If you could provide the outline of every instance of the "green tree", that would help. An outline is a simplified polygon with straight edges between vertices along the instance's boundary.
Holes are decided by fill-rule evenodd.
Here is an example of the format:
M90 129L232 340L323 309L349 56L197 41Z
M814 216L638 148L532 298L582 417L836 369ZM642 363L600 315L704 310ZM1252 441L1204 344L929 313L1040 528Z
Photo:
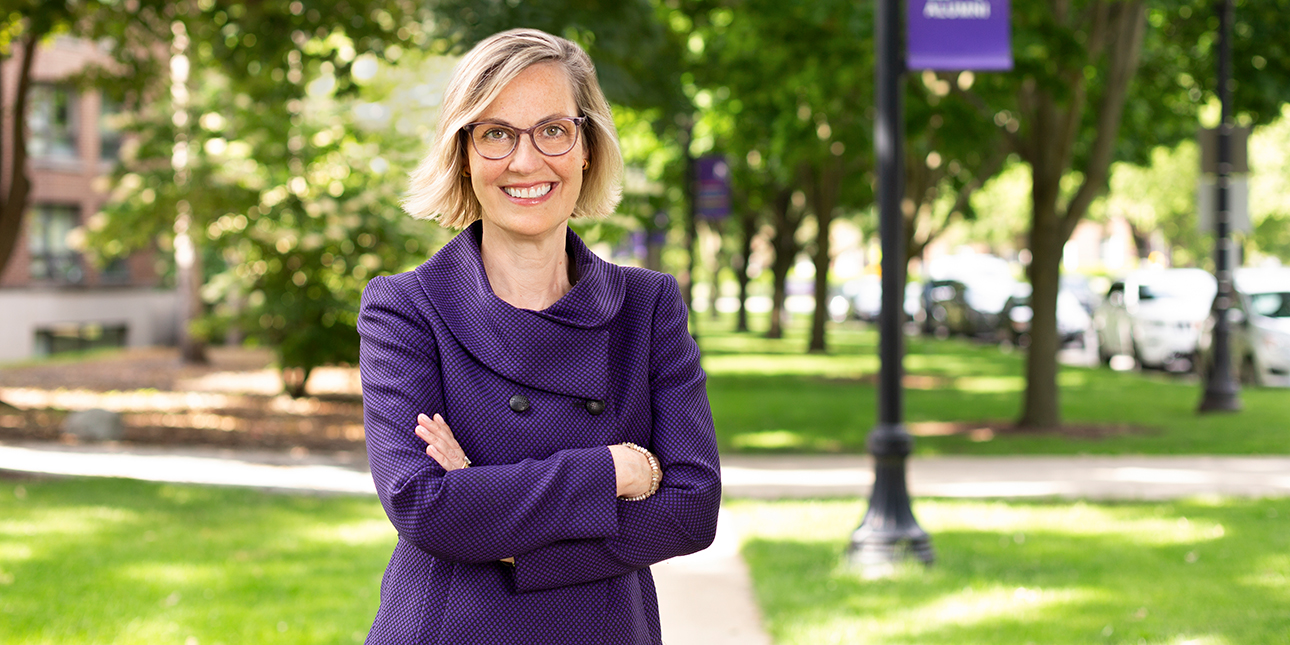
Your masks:
M1290 263L1290 106L1282 108L1280 116L1274 121L1254 130L1250 143L1250 163L1251 167L1249 199L1252 233L1246 240L1247 260L1259 262L1266 258L1276 258L1283 263Z
M805 246L814 260L816 301L809 351L825 351L829 265L832 258L829 236L831 222L838 213L857 210L873 199L870 183L853 179L864 176L871 165L871 122L866 115L871 99L872 51L864 47L873 26L870 8L848 2L789 4L749 0L740 2L682 2L669 16L669 25L687 41L687 80L708 136L696 152L712 149L723 151L736 167L737 191L743 203L763 205L774 229L773 296L770 337L782 335L781 320L787 275L803 247L797 231L809 215L816 232ZM744 247L749 238L745 224Z
M289 391L300 395L311 370L322 363L357 361L355 309L365 278L379 271L401 270L425 243L407 235L396 201L404 181L398 171L419 141L416 131L394 139L375 136L355 126L354 113L360 81L373 75L380 60L401 58L407 48L423 48L432 44L410 3L315 0L248 4L222 0L201 0L169 6L156 18L164 25L171 45L169 89L156 79L147 101L138 104L131 130L136 145L124 154L112 203L94 223L92 238L107 256L149 244L158 236L191 258L216 257L224 267L191 270L192 281L177 279L194 294L229 302L214 317L202 317L200 300L189 330L201 337L232 323L250 338L276 348Z
M111 47L120 60L129 62L141 78L154 75L157 67L153 58L139 55L137 45L141 36L146 38L152 25L146 18L156 15L164 3L159 0L138 0L132 13L122 12L114 3L91 0L2 0L0 4L0 63L12 58L18 59L17 76L13 83L10 129L0 135L0 140L8 139L10 152L5 165L0 164L0 174L6 189L0 197L0 272L4 271L16 245L28 204L31 184L27 171L27 147L28 103L32 80L32 67L38 46L47 38L72 33L96 39ZM116 95L138 91L140 83L125 79L114 87Z
M1123 216L1132 228L1141 259L1148 256L1147 236L1153 231L1159 231L1170 249L1171 263L1177 266L1204 265L1212 249L1212 238L1200 231L1196 197L1200 174L1198 145L1193 141L1184 141L1171 148L1162 145L1151 151L1148 164L1141 165L1119 161L1112 166L1108 193L1101 207L1106 216Z
M1047 428L1060 424L1057 378L1056 300L1062 247L1091 205L1106 189L1112 162L1118 159L1142 161L1151 149L1194 135L1197 107L1209 91L1195 79L1212 77L1215 37L1210 3L1183 1L1147 4L1145 0L1091 0L1084 2L1054 2L1031 0L1013 4L1015 70L1011 73L982 75L972 90L960 90L1006 133L1008 145L1030 168L1032 174L1029 278L1033 287L1032 343L1027 361L1027 387L1019 424L1028 428ZM1256 122L1280 101L1285 91L1255 73L1275 70L1280 77L1289 61L1260 58L1269 46L1284 52L1283 21L1276 20L1277 3L1237 2L1237 32L1247 43L1236 47L1237 102L1247 119ZM1063 192L1063 181L1068 175L1078 182L1071 193ZM1122 127L1132 136L1120 137Z

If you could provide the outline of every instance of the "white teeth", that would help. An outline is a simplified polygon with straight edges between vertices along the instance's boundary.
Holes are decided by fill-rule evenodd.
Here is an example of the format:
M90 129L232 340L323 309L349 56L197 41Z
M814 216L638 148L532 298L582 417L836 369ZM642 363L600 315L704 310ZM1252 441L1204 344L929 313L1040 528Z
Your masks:
M546 183L526 188L520 188L506 187L502 189L510 196L517 198L531 199L540 197L546 195L553 187L553 183Z

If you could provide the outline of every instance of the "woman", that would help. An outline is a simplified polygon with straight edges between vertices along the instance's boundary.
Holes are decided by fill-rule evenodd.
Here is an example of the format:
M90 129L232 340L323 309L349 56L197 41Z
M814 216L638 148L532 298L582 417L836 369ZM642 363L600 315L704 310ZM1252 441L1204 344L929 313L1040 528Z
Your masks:
M501 33L480 43L460 62L445 94L437 142L413 178L408 213L464 230L415 271L373 279L365 290L358 324L369 462L380 499L400 537L382 583L381 604L367 642L398 644L661 644L657 602L648 565L708 547L714 537L720 490L718 457L697 346L687 332L687 318L675 279L668 275L610 264L593 255L568 226L569 217L608 215L618 203L621 161L611 114L586 53L569 41L530 29Z

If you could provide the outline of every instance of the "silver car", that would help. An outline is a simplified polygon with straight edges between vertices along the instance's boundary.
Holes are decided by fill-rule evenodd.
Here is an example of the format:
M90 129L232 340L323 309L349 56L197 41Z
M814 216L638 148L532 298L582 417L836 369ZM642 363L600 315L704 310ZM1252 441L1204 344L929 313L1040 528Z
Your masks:
M1153 367L1182 372L1192 370L1195 365L1202 328L1217 290L1216 280L1211 274L1200 269L1147 269L1136 271L1113 283L1103 301L1094 312L1094 325L1097 332L1099 357L1107 364L1115 355L1131 355L1141 367Z
M1252 385L1290 387L1290 268L1245 268L1234 271L1234 281L1237 297L1229 310L1231 349L1233 372L1243 384ZM1209 366L1212 361L1212 331L1214 320L1212 314L1206 323L1201 340L1202 365Z

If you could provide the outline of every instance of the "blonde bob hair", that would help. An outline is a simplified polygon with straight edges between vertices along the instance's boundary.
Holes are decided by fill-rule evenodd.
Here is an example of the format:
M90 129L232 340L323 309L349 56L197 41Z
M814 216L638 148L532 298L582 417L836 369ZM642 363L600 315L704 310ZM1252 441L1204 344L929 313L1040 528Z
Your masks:
M548 62L561 66L569 80L580 115L586 117L581 134L589 162L572 216L602 217L612 213L621 199L622 158L610 107L599 85L593 63L583 49L571 41L535 29L516 29L493 35L477 44L456 66L446 89L435 139L430 151L411 175L410 188L402 207L412 216L421 219L435 219L444 227L463 228L481 218L482 208L468 177L463 172L467 167L466 138L460 134L462 127L474 121L497 97L505 86L531 65Z

